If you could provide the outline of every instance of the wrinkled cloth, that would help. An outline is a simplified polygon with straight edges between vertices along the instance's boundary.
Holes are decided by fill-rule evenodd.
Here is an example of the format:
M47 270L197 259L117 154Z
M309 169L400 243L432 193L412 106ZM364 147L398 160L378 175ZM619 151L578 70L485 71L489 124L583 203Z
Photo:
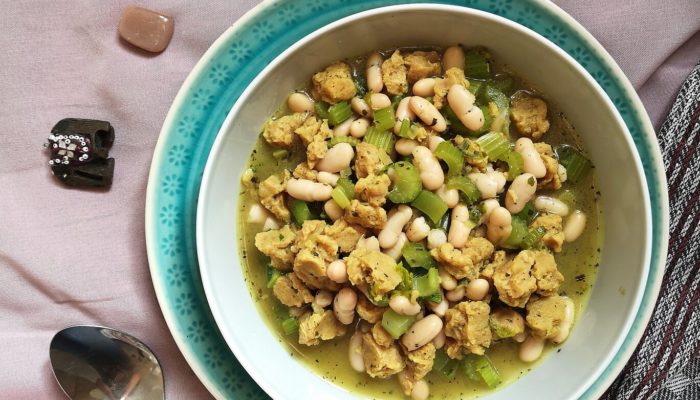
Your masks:
M156 0L138 4L174 17L176 29L169 47L160 55L145 54L120 41L116 32L120 11L130 2L87 0L4 2L0 16L0 45L3 51L0 73L0 119L3 142L0 146L0 307L0 397L11 399L55 399L64 398L53 378L48 359L48 347L53 333L70 324L91 323L119 328L143 339L159 357L166 377L167 399L199 399L211 397L195 376L176 347L162 317L151 285L144 240L144 206L148 169L162 122L183 80L211 43L257 1L251 0ZM683 80L688 75L700 56L700 2L694 0L658 2L564 0L556 2L583 24L609 51L635 85L657 129L665 118ZM117 160L114 182L110 191L65 189L51 176L42 146L53 124L65 117L103 119L113 123L118 137L110 153ZM681 302L688 307L650 325L671 333L668 342L679 346L673 355L659 348L648 334L646 350L638 352L622 378L610 389L609 398L635 393L640 398L673 390L677 382L697 381L697 363L688 363L687 342L697 336L697 315L691 314L698 294L697 280L683 280L688 296L671 296L674 302L656 312L673 312ZM680 174L677 186L695 202L692 215L678 209L671 214L675 221L694 222L670 227L678 239L691 238L697 225L697 184ZM679 258L675 271L697 270L696 243L689 239L690 247L679 249L677 242L669 250ZM665 156L674 155L680 143L677 128L659 131ZM650 371L650 359L660 366L643 385L638 374ZM697 130L684 134L696 148ZM667 280L683 279L683 275L668 274ZM664 143L665 131L675 139ZM684 336L694 325L694 337ZM667 159L668 168L680 168ZM690 153L680 148L683 158Z

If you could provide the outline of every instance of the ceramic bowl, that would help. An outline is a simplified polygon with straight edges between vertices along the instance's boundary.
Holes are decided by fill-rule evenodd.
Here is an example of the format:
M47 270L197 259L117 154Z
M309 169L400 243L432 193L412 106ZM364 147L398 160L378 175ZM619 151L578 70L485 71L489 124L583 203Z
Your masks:
M260 386L273 398L344 399L355 397L350 389L332 385L291 357L262 319L244 281L243 268L239 262L236 224L240 175L264 121L285 99L288 93L306 82L312 74L336 60L365 53L373 49L400 46L462 44L466 46L486 45L495 57L528 80L557 104L580 134L596 168L605 218L603 254L592 296L571 336L558 353L548 357L518 381L491 394L492 399L526 398L537 395L540 399L576 399L597 379L617 352L635 318L646 283L651 249L651 218L649 197L642 167L630 135L612 102L585 69L555 45L527 28L489 13L458 7L435 5L404 5L371 10L344 18L307 36L282 53L251 83L232 108L217 137L204 172L197 212L197 248L203 284L213 315L224 338L240 362Z

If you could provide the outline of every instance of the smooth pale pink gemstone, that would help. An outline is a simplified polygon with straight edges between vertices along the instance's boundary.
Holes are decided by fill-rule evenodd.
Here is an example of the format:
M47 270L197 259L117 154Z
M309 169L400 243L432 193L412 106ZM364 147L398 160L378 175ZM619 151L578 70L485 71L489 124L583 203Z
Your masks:
M118 30L121 37L126 41L137 47L147 51L156 53L164 50L168 45L173 33L174 25L174 18L143 8L131 5L126 7L121 16Z

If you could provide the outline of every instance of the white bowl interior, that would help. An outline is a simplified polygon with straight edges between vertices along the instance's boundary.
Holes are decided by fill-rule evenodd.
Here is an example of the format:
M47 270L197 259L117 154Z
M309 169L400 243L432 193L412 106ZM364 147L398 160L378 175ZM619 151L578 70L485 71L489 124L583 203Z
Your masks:
M540 399L577 398L594 381L617 351L636 313L646 279L650 249L650 214L646 186L638 156L625 127L609 100L584 70L562 51L535 33L502 18L466 8L432 5L393 6L354 15L313 33L285 52L267 67L239 99L222 127L207 164L200 195L197 223L198 252L203 282L210 306L225 339L249 373L271 396L278 398L343 399L353 395L325 381L291 357L262 320L247 288L239 262L236 223L239 178L264 121L284 100L288 92L307 81L312 74L335 60L365 53L372 49L399 46L464 44L487 46L495 56L555 101L582 137L595 165L604 202L605 234L602 260L591 298L573 333L560 352L550 356L524 377L492 395L492 399L506 399L537 394ZM547 390L543 391L540 383L546 383Z

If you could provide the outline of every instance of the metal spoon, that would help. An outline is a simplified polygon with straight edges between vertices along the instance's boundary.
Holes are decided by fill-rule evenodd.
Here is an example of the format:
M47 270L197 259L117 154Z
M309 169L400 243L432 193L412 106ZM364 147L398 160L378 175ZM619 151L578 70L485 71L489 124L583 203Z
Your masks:
M60 330L53 338L50 345L50 359L53 372L60 386L69 398L76 400L164 400L164 381L159 362L150 349L140 341L129 334L109 328L96 326L80 325Z

